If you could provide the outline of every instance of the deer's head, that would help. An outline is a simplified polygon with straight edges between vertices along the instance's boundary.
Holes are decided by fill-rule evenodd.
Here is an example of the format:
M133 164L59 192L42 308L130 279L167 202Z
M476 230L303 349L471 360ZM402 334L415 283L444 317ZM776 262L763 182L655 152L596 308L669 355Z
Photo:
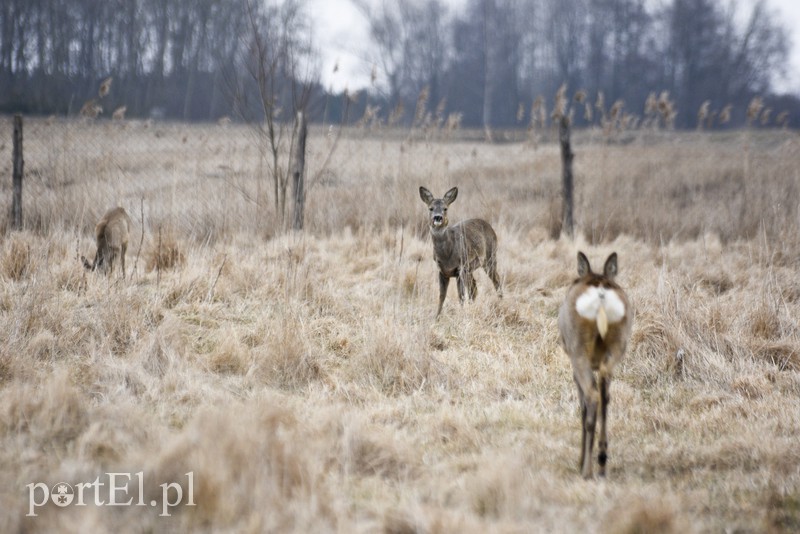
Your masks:
M443 198L439 199L435 198L433 194L426 188L421 186L419 189L421 200L428 206L430 214L429 219L429 224L432 230L436 231L440 231L446 228L448 224L447 210L449 205L456 199L458 192L457 186L452 188L446 192Z

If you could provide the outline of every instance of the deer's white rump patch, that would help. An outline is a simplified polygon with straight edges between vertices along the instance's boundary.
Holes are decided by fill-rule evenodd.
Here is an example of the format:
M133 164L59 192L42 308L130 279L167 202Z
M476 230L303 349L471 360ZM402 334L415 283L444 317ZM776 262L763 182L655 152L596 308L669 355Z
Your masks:
M612 289L590 286L577 298L575 307L578 314L585 319L594 321L597 317L599 310L602 306L606 313L608 323L616 323L622 320L625 316L625 305L616 292Z

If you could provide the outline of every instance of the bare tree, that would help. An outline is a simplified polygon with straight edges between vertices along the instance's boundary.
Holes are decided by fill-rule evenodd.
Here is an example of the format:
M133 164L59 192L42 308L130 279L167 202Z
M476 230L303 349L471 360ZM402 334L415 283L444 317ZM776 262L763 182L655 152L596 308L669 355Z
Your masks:
M586 33L587 11L586 0L566 0L551 3L548 16L551 23L548 28L547 37L551 47L550 51L555 69L555 79L559 85L564 82L570 87L579 87L583 84L580 77L583 68L586 46Z
M401 73L404 67L404 53L409 44L410 37L404 23L403 15L407 3L382 0L377 5L367 0L352 0L353 4L368 20L370 27L370 36L376 47L375 52L370 59L378 66L386 78L388 85L388 96L389 104L395 106L400 99L400 85Z
M482 115L482 124L487 142L492 140L491 128L492 124L492 101L497 80L496 74L498 59L498 52L496 44L500 30L497 24L495 0L482 0L482 27L484 62L484 79Z
M368 0L351 0L354 5L368 20L371 39L375 46L369 58L385 78L388 92L387 96L388 104L393 110L400 102L413 103L426 87L428 92L428 101L436 106L443 96L443 81L451 48L449 34L447 5L441 0L406 0L399 2L383 0L377 4Z
M314 82L313 57L307 18L301 0L273 1L268 4L247 3L246 51L240 67L245 74L238 77L235 71L228 76L232 86L236 111L254 130L263 164L264 172L271 185L274 214L280 227L284 228L287 221L287 192L292 174L292 154L296 141L291 121L304 115L309 103Z
M764 0L758 0L753 6L748 16L746 25L739 32L735 23L735 12L729 12L725 23L726 29L725 34L730 36L729 51L729 60L725 62L726 67L725 85L728 89L728 100L742 98L753 93L764 94L768 92L772 77L785 76L789 46L787 34L779 22L777 14L769 10Z

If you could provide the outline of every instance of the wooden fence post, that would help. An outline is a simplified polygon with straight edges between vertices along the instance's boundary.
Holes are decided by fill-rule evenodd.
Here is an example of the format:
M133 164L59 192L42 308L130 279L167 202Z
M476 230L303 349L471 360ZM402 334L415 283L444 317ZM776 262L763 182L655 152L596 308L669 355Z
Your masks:
M295 142L292 166L294 203L292 228L295 230L302 230L304 225L304 215L305 193L304 186L305 168L305 160L307 129L307 121L303 111L298 111L296 116L295 125Z
M23 225L22 208L22 185L24 165L23 156L23 123L21 114L15 114L13 121L13 190L11 220L11 228L17 230L21 230Z
M562 170L562 192L563 196L562 201L562 231L566 232L571 239L574 235L573 216L574 199L573 201L573 177L572 166L574 155L571 149L570 136L570 122L569 118L566 114L562 114L560 121L559 136L561 148Z

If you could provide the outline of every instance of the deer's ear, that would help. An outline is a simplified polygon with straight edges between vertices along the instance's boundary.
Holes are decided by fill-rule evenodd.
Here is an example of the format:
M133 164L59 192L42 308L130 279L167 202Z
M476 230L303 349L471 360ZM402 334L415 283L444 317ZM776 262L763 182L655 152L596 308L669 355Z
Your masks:
M445 194L443 198L444 202L448 205L452 203L456 198L458 193L458 187L454 187L445 193Z
M419 196L425 204L429 204L434 201L433 200L433 193L432 193L425 188L421 186L419 186Z
M588 258L579 250L577 257L578 263L578 275L581 277L591 272L591 267Z
M617 273L617 253L613 252L607 259L604 266L604 276L609 279L613 280Z
M431 192L426 188L422 186L420 186L419 191L420 197L424 203L430 205L434 198Z

